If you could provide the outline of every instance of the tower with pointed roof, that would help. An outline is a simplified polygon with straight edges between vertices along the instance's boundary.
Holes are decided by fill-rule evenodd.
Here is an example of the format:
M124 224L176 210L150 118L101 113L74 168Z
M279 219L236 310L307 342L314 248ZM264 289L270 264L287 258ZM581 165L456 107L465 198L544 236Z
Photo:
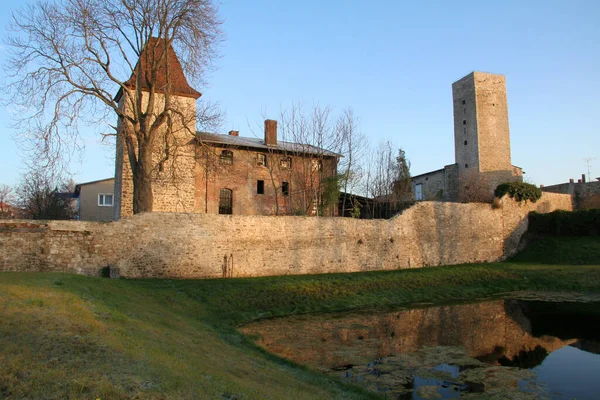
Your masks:
M180 62L171 44L167 44L163 39L151 38L144 47L137 64L131 76L117 94L115 99L125 114L132 114L137 107L148 114L151 124L155 122L159 114L165 110L165 102L170 102L172 111L168 112L167 122L162 124L152 142L152 168L151 173L153 204L153 212L190 212L194 211L195 162L196 100L202 95L188 84ZM128 120L119 119L116 152L114 218L119 219L133 214L133 176L126 145L126 141L132 130L131 124ZM168 123L171 129L167 129Z

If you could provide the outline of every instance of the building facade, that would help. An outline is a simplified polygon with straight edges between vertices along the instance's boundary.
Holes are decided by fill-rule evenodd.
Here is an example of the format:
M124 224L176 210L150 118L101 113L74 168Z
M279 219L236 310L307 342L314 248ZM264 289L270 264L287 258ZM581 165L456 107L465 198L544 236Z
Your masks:
M83 183L76 185L74 196L77 200L77 219L84 221L109 221L113 220L114 214L114 178L107 179Z
M157 39L149 42L140 56L139 65L143 75L147 65L152 65L151 58L158 54L167 62L167 66L159 70L158 87L154 89L153 109L148 111L154 121L165 108L166 100L171 104L170 127L162 126L156 136L149 156L152 161L151 180L153 204L152 210L158 212L181 212L262 215L318 215L323 214L334 215L336 204L324 207L323 194L326 182L335 177L339 155L317 147L299 143L279 142L277 138L277 121L265 120L264 139L240 137L238 132L232 130L228 135L200 132L196 132L196 100L202 95L189 86L174 50L170 45L164 45ZM133 215L134 179L129 159L127 140L131 140L133 128L127 118L121 118L118 123L114 193L114 220ZM134 89L137 82L142 81L142 105L137 105L130 91L121 89L115 98L124 114L129 115L135 107L149 109L148 90L150 84L133 76L124 85ZM169 93L160 91L163 86L170 87ZM159 74L168 75L169 82Z
M438 170L412 177L414 195L417 200L471 201L491 199L494 190L498 184L511 181L522 181L522 169L511 164L510 138L505 76L480 72L473 72L452 84L454 127L455 163Z

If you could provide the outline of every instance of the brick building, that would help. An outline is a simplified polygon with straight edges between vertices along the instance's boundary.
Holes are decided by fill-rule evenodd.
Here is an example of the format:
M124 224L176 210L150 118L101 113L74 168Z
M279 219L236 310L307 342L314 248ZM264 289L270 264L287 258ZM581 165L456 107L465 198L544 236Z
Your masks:
M158 134L152 149L153 168L151 175L153 203L153 211L262 215L299 214L303 215L334 214L334 205L324 209L321 205L324 180L335 176L340 155L308 144L281 142L277 140L277 121L265 120L264 139L242 137L234 130L225 135L196 131L196 100L202 95L189 85L173 48L154 38L146 45L138 63L143 78L132 77L124 84L129 88L135 88L136 82L142 82L142 106L147 106L150 83L145 80L149 73L144 71L152 62L152 57L158 57L166 63L158 70L158 78L153 85L155 114L164 109L167 99L176 111L171 113L172 123L170 132L163 128ZM125 140L131 127L126 120L119 120L118 128L114 193L114 220L133 214L133 176L126 151ZM126 113L130 113L135 100L121 89L115 99Z
M413 191L417 200L443 200L450 201L491 199L494 190L498 184L510 181L522 181L523 170L511 164L510 139L505 77L501 75L481 72L473 72L452 84L453 101L455 154L455 163L438 170L412 177Z

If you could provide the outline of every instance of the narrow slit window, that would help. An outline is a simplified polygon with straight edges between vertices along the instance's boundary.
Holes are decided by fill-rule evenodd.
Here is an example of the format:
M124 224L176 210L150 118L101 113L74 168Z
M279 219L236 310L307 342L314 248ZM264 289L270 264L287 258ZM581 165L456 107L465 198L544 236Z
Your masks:
M289 196L289 183L284 181L283 183L282 181L282 195L285 196Z
M264 194L264 180L257 180L257 194Z
M467 141L465 139L464 144L465 145L467 145Z
M468 121L464 120L463 121L463 125L466 125L466 122Z

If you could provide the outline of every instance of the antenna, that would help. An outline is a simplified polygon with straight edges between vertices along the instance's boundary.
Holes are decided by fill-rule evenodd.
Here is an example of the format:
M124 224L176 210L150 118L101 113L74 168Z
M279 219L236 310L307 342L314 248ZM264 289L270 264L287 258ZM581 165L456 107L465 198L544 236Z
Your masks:
M591 166L591 161L597 159L595 158L583 158L584 162L585 161L587 168L588 182L591 182L591 175L590 173L592 165Z

